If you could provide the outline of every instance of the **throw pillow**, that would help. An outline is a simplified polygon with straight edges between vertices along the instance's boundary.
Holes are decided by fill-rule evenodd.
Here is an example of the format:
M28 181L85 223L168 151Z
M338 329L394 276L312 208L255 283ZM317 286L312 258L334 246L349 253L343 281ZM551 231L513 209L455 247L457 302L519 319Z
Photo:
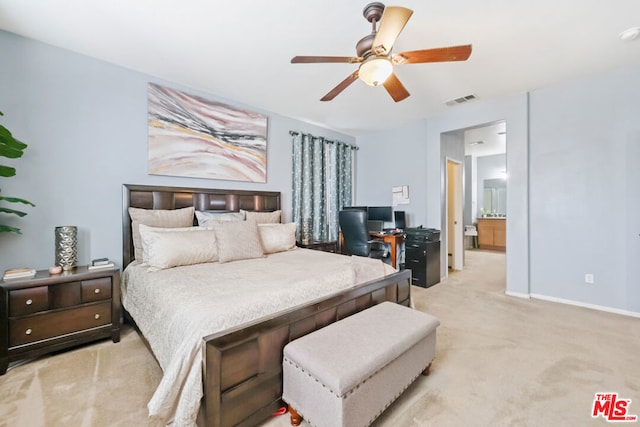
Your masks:
M194 207L189 207L172 210L153 210L129 207L128 209L132 222L132 237L134 248L134 256L136 260L142 261L142 248L141 239L139 231L139 225L142 224L155 227L167 228L188 227L193 226L194 211Z
M214 262L218 260L217 246L214 231L210 229L197 227L178 229L167 229L157 228L140 225L140 231L143 251L146 255L146 262L151 268L162 269L202 263Z
M198 221L198 226L210 227L218 222L223 221L243 221L245 218L244 214L240 212L230 212L220 213L204 211L195 211L195 214Z
M235 222L221 222L213 226L215 233L218 246L218 255L221 263L244 259L263 257L264 253L261 243L259 234L258 227L255 221L239 221Z
M296 227L296 223L288 223L286 224L259 224L258 227L264 252L267 254L290 250L296 246L296 241L295 237Z

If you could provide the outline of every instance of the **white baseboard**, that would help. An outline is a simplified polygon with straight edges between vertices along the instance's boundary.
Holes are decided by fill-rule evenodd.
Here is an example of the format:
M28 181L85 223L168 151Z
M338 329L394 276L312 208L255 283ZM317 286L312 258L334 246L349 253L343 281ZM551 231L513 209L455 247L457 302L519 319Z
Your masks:
M574 301L560 298L537 294L530 294L530 297L533 298L543 300L570 305L592 309L622 315L633 317L640 318L640 313L603 306ZM520 296L518 295L512 295L515 296Z
M509 296L527 299L531 299L531 295L527 293L521 293L509 291L505 291L505 294Z

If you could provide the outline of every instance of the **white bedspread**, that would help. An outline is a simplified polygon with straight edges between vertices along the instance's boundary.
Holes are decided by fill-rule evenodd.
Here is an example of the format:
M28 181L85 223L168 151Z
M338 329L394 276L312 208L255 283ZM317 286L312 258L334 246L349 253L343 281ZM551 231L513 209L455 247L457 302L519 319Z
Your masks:
M124 305L149 343L164 372L162 380L148 405L150 416L177 426L195 426L202 395L202 337L352 287L357 284L393 273L393 269L379 261L360 257L351 257L304 249L295 249L290 251L272 254L264 258L223 263L209 263L149 272L147 266L134 262L124 270L122 284L122 299Z

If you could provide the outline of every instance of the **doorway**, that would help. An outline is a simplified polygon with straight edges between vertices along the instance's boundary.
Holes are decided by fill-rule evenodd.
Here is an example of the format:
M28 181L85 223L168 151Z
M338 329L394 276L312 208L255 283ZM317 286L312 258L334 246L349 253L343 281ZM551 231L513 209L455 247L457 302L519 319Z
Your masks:
M447 159L447 182L446 186L447 202L447 248L448 268L455 270L462 270L463 268L463 204L462 198L463 186L462 174L463 170L462 163L451 159Z
M465 234L474 234L473 227L483 215L499 215L507 218L505 198L506 194L506 120L494 122L448 132L441 134L441 149L443 164L442 176L443 182L442 191L442 230L441 237L445 253L448 269L443 269L446 276L450 270L464 270L465 250L475 250L474 238L465 236ZM484 194L499 195L499 199L484 200ZM497 180L501 181L504 188L494 189ZM485 192L485 182L489 187Z

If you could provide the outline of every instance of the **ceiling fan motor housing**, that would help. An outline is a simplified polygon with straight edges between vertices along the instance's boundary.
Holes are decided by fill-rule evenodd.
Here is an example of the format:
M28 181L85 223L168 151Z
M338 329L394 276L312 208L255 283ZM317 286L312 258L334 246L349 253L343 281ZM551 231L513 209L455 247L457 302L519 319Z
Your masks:
M356 52L359 57L365 58L371 54L371 49L375 38L375 34L369 34L357 42L356 47Z

